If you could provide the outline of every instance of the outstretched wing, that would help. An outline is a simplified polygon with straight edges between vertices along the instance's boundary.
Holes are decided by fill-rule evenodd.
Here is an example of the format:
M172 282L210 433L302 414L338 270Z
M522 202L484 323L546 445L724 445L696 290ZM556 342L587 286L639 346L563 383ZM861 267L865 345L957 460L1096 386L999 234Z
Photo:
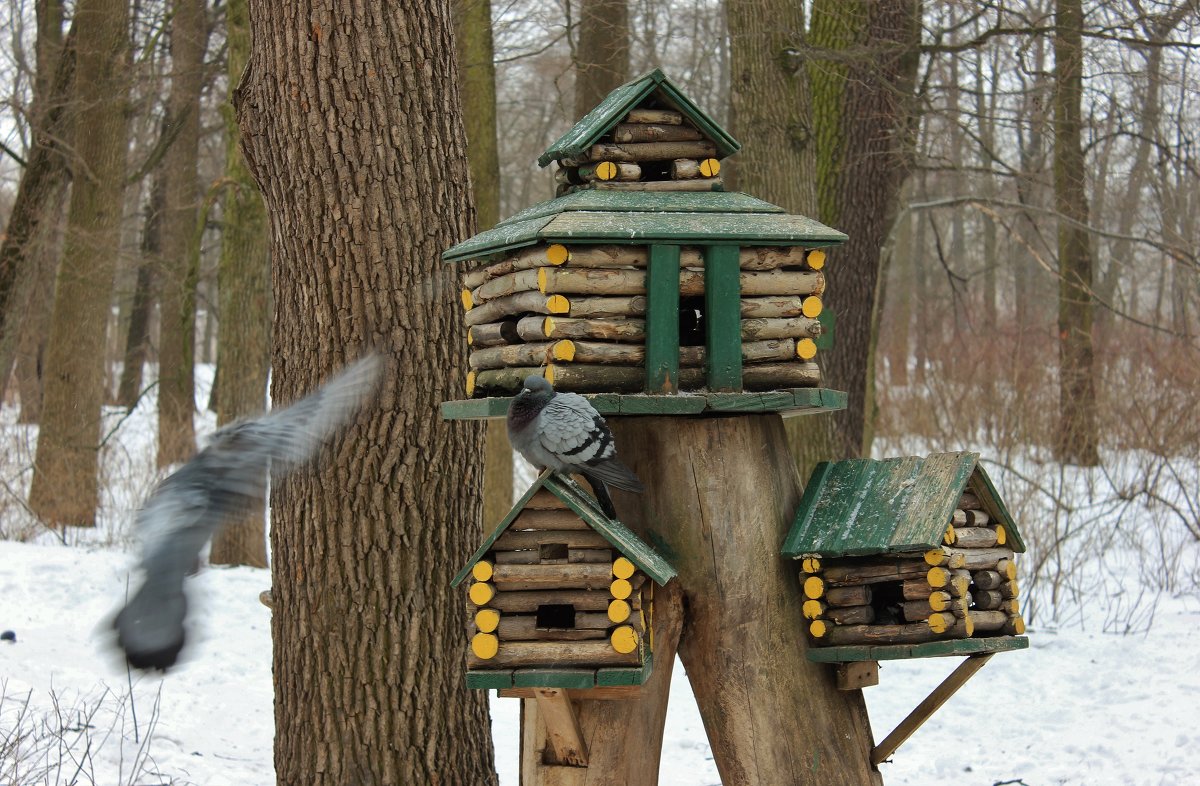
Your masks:
M225 524L265 497L268 471L287 472L313 457L319 446L345 424L375 388L382 372L382 358L373 354L353 364L309 396L259 418L237 422L217 431L204 450L157 486L137 515L136 526L142 545L141 567L145 575L144 584L115 619L118 641L133 666L165 668L174 662L183 643L183 620L187 609L182 584L206 543Z

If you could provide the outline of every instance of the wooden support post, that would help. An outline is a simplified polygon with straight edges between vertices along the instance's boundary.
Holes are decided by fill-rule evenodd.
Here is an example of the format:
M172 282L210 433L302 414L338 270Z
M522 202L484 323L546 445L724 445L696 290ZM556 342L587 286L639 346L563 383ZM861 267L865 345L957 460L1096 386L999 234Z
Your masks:
M647 281L647 336L645 350L646 392L657 394L676 393L679 389L679 337L679 305L680 291L679 282L680 246L654 245L650 247Z
M968 657L880 743L871 751L871 763L876 766L889 758L901 744L905 741L972 676L990 660L994 653L986 653Z
M552 688L540 688L534 690L536 702L547 731L548 748L546 750L546 758L551 759L547 763L580 767L588 767L588 749L572 702L564 689Z
M806 659L809 644L793 565L786 560L762 558L782 543L800 499L799 481L787 449L782 419L776 415L746 415L726 418L609 417L622 458L654 493L636 495L613 491L614 502L622 522L669 555L687 595L687 615L680 653L706 727L722 783L726 786L860 786L876 782L869 761L872 737L861 691L838 691L833 668ZM656 590L654 604L657 648L659 595ZM599 744L591 737L593 770ZM606 783L624 783L620 777L610 777ZM655 652L656 677L661 660Z
M879 684L879 665L877 661L856 661L838 664L836 671L837 684L839 691L857 690L862 688Z
M736 246L707 246L705 250L705 287L706 353L707 387L714 392L736 392L742 390L742 366L740 330L740 288L739 251Z

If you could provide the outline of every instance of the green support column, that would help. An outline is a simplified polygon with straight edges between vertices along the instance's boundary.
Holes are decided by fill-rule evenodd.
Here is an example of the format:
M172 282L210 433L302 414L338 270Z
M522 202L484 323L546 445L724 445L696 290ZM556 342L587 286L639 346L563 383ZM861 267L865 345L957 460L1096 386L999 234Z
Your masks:
M741 356L739 250L738 246L706 246L705 251L705 299L707 384L710 391L719 392L741 391L742 387L742 360Z
M649 250L647 281L647 310L645 367L646 371L645 392L655 394L669 394L679 392L679 289L680 247L672 245L652 245Z

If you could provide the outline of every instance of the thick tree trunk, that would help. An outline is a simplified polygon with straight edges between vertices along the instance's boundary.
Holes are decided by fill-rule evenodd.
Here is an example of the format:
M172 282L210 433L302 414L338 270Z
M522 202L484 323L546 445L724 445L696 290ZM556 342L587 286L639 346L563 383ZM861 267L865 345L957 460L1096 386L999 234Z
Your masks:
M575 118L581 118L604 99L609 92L627 81L629 68L629 13L627 0L580 0L577 28L577 42L574 53L575 80Z
M1099 463L1096 411L1095 368L1092 331L1093 314L1092 259L1088 230L1089 215L1086 191L1085 161L1081 144L1082 50L1082 8L1079 0L1058 0L1056 4L1055 31L1055 144L1054 175L1056 211L1059 215L1058 230L1059 284L1059 353L1060 399L1059 422L1055 445L1057 458L1064 462L1091 466Z
M807 641L795 569L777 554L801 495L798 480L787 446L781 418L774 415L727 418L614 418L610 420L624 459L651 491L642 495L614 494L623 520L670 556L684 594L684 620L679 652L697 700L721 778L725 786L808 784L859 786L872 783L875 776L868 761L872 741L862 692L837 690L832 668L806 660Z
M15 352L14 372L21 403L19 423L37 423L40 419L43 390L44 359L50 324L50 316L54 300L54 283L63 246L68 190L65 181L46 206L47 214L41 223L38 234L27 254L30 278L19 325L13 328L18 337ZM0 359L0 369L5 362Z
M265 409L270 362L271 312L271 274L269 240L266 212L257 186L246 167L239 147L240 137L232 105L226 105L226 178L232 186L226 189L222 213L222 245L219 272L218 366L222 377L216 388L216 411L220 426ZM267 566L265 510L260 506L215 536L209 558L212 564ZM249 57L250 33L246 0L229 0L226 6L228 72L230 99Z
M63 257L58 273L55 300L46 358L44 403L29 504L40 518L57 524L94 525L98 492L98 450L101 408L105 400L103 362L110 296L118 251L125 173L127 83L125 65L129 8L123 0L83 0L76 6L77 40L76 116L78 127L88 129L74 141L79 163L75 170Z
M448 1L416 8L319 0L298 4L250 0L253 53L235 97L247 164L259 183L271 222L275 293L272 397L278 406L313 388L333 368L375 346L393 350L392 361L376 406L322 455L317 470L303 471L272 491L273 618L277 779L280 784L495 784L486 695L465 686L463 656L467 646L460 595L449 586L452 575L480 541L480 430L469 425L441 422L437 406L460 393L443 369L465 367L453 270L439 260L442 251L472 233L471 204Z
M186 460L195 452L194 399L195 290L198 273L193 263L200 238L197 229L199 194L197 174L200 128L200 95L203 83L203 60L207 37L206 0L174 0L171 27L172 86L166 109L174 139L166 153L163 166L166 183L163 223L163 273L159 280L161 322L159 343L158 410L158 467L163 467Z

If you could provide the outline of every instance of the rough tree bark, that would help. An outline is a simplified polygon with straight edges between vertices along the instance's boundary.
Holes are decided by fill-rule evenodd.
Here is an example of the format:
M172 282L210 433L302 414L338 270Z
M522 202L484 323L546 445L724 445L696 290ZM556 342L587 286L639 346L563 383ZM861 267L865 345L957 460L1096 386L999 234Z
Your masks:
M315 469L303 471L272 491L273 618L277 780L283 784L495 784L486 695L465 687L463 656L467 643L460 595L448 586L454 572L480 540L480 430L439 420L438 404L461 393L454 370L466 367L455 305L455 272L439 260L443 250L474 232L448 0L416 7L317 0L300 3L250 0L251 61L235 95L246 160L262 191L271 226L275 303L272 398L282 405L311 389L335 368L375 346L394 349L377 403L323 453Z
M128 8L124 0L80 0L76 8L77 37L76 122L88 131L74 141L79 166L75 168L63 257L58 273L55 300L47 349L43 411L29 499L30 508L42 519L56 524L94 525L98 491L98 457L101 408L105 400L103 363L109 302L118 250L125 168L127 84L124 53L127 45Z
M1099 463L1096 412L1095 369L1092 330L1094 307L1092 259L1088 229L1089 215L1086 188L1085 160L1081 144L1082 54L1082 8L1079 0L1057 0L1055 17L1054 170L1055 207L1058 214L1059 304L1058 310L1060 399L1059 422L1055 442L1056 455L1062 462L1092 466Z
M174 139L165 154L163 166L166 183L162 233L162 274L158 279L160 295L159 381L158 386L158 467L163 467L188 459L195 452L194 397L195 288L198 271L194 269L199 192L197 172L200 130L200 99L207 34L206 0L174 0L171 24L171 90L166 108Z
M118 383L117 404L127 408L135 406L142 393L143 374L150 336L150 319L153 306L155 273L160 263L162 247L162 215L164 207L165 191L162 169L153 174L149 197L144 212L140 253L126 336L121 376Z
M226 135L226 178L230 186L226 188L222 214L222 245L219 272L218 362L222 379L216 389L218 425L264 410L270 366L271 304L271 272L267 218L259 190L245 165L239 147L240 136L231 103L224 107ZM214 540L209 558L212 564L267 566L265 512L261 505L237 522L226 527ZM250 34L246 0L229 0L226 5L228 75L230 99L249 58Z
M581 0L577 28L577 43L574 51L575 87L575 118L581 118L604 99L612 90L627 81L629 66L629 13L627 0Z

